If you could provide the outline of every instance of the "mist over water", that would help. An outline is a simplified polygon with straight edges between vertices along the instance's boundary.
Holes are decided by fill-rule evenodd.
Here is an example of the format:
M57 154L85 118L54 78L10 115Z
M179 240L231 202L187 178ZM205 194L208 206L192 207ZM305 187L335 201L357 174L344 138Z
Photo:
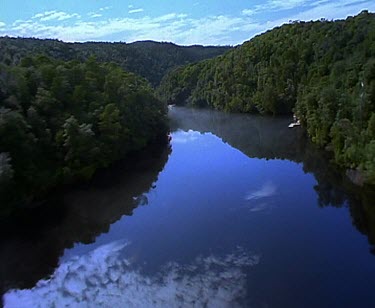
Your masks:
M310 144L301 129L289 130L289 118L266 118L176 107L170 110L172 131L171 148L157 151L147 155L137 164L100 175L92 184L65 194L60 198L59 211L48 206L33 216L50 218L13 226L1 240L0 256L4 307L91 307L95 306L110 307L335 307L375 307L375 296L371 286L375 284L375 260L372 252L375 235L373 193L354 188L329 162L324 154Z

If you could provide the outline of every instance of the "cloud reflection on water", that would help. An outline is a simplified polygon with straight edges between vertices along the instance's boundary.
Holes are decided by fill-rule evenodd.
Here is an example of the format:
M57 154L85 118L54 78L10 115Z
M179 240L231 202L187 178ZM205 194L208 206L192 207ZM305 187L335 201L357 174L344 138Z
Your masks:
M276 185L271 182L266 182L258 189L254 190L250 192L246 195L245 200L256 200L265 198L270 197L276 194L277 193L277 189Z
M193 142L197 140L203 136L200 132L191 130L185 131L179 130L173 134L173 137L172 142L175 143L186 143Z
M148 276L133 268L130 262L121 256L127 243L123 241L117 241L100 247L83 256L75 257L59 266L50 279L39 281L35 287L29 290L13 290L4 295L4 301L5 307L91 307L95 306L106 307L231 307L240 306L240 302L246 297L246 278L245 269L259 263L259 255L250 255L239 248L234 252L222 257L212 255L205 257L198 257L192 263L185 265L170 263L161 268L155 276Z

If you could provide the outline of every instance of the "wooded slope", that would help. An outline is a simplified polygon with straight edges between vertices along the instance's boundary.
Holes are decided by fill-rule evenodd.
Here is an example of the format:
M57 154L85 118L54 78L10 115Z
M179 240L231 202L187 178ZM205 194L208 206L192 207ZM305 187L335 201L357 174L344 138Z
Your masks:
M333 151L335 162L346 168L361 170L366 182L375 184L375 14L364 11L357 16L338 21L295 22L281 26L256 37L251 40L219 57L178 68L166 75L158 89L160 97L169 104L200 106L206 106L225 111L270 114L286 114L295 112L302 122L314 142Z

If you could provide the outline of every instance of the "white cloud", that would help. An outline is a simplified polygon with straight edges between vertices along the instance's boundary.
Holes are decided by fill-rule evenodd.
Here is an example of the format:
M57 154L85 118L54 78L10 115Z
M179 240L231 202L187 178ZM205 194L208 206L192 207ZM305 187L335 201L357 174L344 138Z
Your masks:
M39 20L44 21L58 19L56 20L60 21L68 19L75 17L80 18L80 15L75 13L73 14L69 14L62 12L57 12L55 13L50 15L42 18Z
M105 11L109 10L113 7L109 6L105 6L107 7L100 7L98 11L94 11L87 13L87 17L88 16L91 18L98 18L103 16L103 13L105 13Z
M370 0L354 2L347 0L338 0L334 2L326 2L326 0L318 0L318 2L309 2L298 0L290 0L284 3L280 1L268 1L266 5L277 7L290 8L298 3L303 6L298 13L283 14L283 18L278 17L273 19L263 20L259 16L253 20L249 15L254 14L253 8L243 10L241 15L237 16L223 15L213 15L200 18L194 18L185 14L173 13L152 17L146 15L114 18L105 18L98 12L92 12L84 18L72 18L75 14L53 11L37 14L30 20L14 22L11 26L1 26L1 33L13 36L30 36L42 38L57 38L65 41L112 40L130 42L140 40L173 41L178 44L187 45L195 44L210 45L235 45L249 39L255 35L292 20L315 20L323 17L329 19L345 18L349 15L354 15L365 9L375 12L375 2ZM69 21L63 24L55 24L54 21L68 19L69 16ZM270 14L264 16L274 16Z
M6 26L6 24L5 23L0 21L0 28L2 28Z
M362 10L367 9L371 11L375 11L375 1L361 1L343 0L340 1L329 2L325 1L319 1L320 5L315 6L304 12L299 13L294 15L289 19L296 20L317 20L321 18L331 19L344 18L351 15L352 16L357 14L361 12Z
M298 7L303 7L309 1L307 0L268 0L266 3L253 6L252 8L243 9L242 14L246 16L250 16L267 11L278 11L292 9ZM323 0L321 1L325 1L327 0Z
M105 6L107 7L103 7L98 10L100 11L104 11L108 10L112 8L111 6Z
M25 35L43 38L58 38L67 41L82 41L99 39L115 34L125 36L125 41L131 41L149 39L161 41L174 41L180 44L217 44L221 43L220 36L224 34L226 35L230 26L230 31L238 30L241 25L241 19L224 16L213 16L208 18L196 19L189 18L186 14L171 13L153 18L146 16L139 18L117 18L93 22L81 20L69 25L52 25L45 22L38 21L21 23L11 29L12 35L16 36L20 34L25 37Z
M339 0L335 2L328 2L324 0L318 1L320 5L311 7L305 11L291 15L287 17L267 22L267 27L271 28L287 23L291 20L301 20L305 21L318 20L322 18L329 20L339 19L343 19L349 16L353 16L357 14L366 9L371 11L375 11L375 2L371 1L358 1L354 2L350 0Z
M47 16L56 12L57 11L47 11L43 13L39 13L33 16L32 19L37 19L41 18L45 16Z
M316 1L312 4L315 6L330 2L332 0L319 0L317 1Z
M346 16L340 16L339 12L344 11L343 10L348 11L355 6L360 6L363 10L367 4L374 8L372 1L364 0L359 0L355 1L349 0L338 0L334 1L330 0L319 0L315 1L307 0L269 0L265 3L248 8L242 10L242 14L246 16L250 16L267 12L271 12L287 10L292 9L299 8L301 16L308 16L311 9L319 11L323 15L327 14L336 16L333 18L342 18ZM316 17L313 19L320 19L321 17L314 15ZM309 20L309 18L300 18L303 20ZM340 11L334 11L337 7ZM292 19L289 15L288 20Z
M222 15L217 16L212 16L204 18L198 19L189 19L189 30L186 32L179 33L179 37L183 44L194 44L194 43L207 45L205 44L223 44L223 42L227 42L230 44L234 43L231 37L233 33L239 33L243 32L246 23L243 18L237 17L233 17Z
M56 20L60 21L76 17L80 19L80 15L76 13L71 14L65 13L67 12L55 11L46 11L48 12L40 13L39 13L33 16L32 19L38 19L41 21L45 21Z
M12 26L16 26L20 24L27 23L31 23L34 21L30 20L15 20L17 21L13 22Z
M259 263L260 257L256 255L250 255L240 248L225 256L210 255L197 257L193 262L186 264L169 263L163 266L153 276L142 273L141 269L135 271L130 261L124 258L122 253L127 245L120 241L104 245L85 255L75 257L61 264L49 280L40 280L35 287L29 290L14 290L7 293L3 297L5 307L53 307L57 306L72 307L184 307L238 307L241 300L248 296L246 282L248 278L246 271Z
M256 10L254 9L244 9L243 11L242 9L242 14L245 15L250 16L255 14L256 12Z
M275 10L282 10L289 9L302 6L308 2L308 0L271 0L267 2L267 3L264 7ZM262 6L263 5L259 6L262 7Z
M102 14L100 14L95 12L91 12L87 14L90 18L95 18L102 17Z
M136 9L132 9L127 12L130 14L139 13L144 11L144 9L143 8L140 8Z
M159 23L160 22L166 22L176 20L182 19L187 17L189 15L183 14L170 13L170 14L163 15L155 18L153 19L154 21Z

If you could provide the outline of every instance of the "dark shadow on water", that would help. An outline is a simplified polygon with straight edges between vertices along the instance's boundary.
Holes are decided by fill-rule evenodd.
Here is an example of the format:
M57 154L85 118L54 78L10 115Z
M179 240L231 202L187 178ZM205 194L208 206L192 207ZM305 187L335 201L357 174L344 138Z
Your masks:
M1 233L0 238L0 290L2 294L12 288L24 289L33 287L38 280L50 276L58 265L59 258L67 248L71 248L76 243L93 243L100 234L108 232L110 225L118 220L124 215L132 215L133 210L139 205L148 204L144 196L153 186L164 167L171 152L170 146L153 146L138 154L114 165L106 170L99 171L92 181L77 188L51 196L44 205L25 210L14 218L0 224Z

